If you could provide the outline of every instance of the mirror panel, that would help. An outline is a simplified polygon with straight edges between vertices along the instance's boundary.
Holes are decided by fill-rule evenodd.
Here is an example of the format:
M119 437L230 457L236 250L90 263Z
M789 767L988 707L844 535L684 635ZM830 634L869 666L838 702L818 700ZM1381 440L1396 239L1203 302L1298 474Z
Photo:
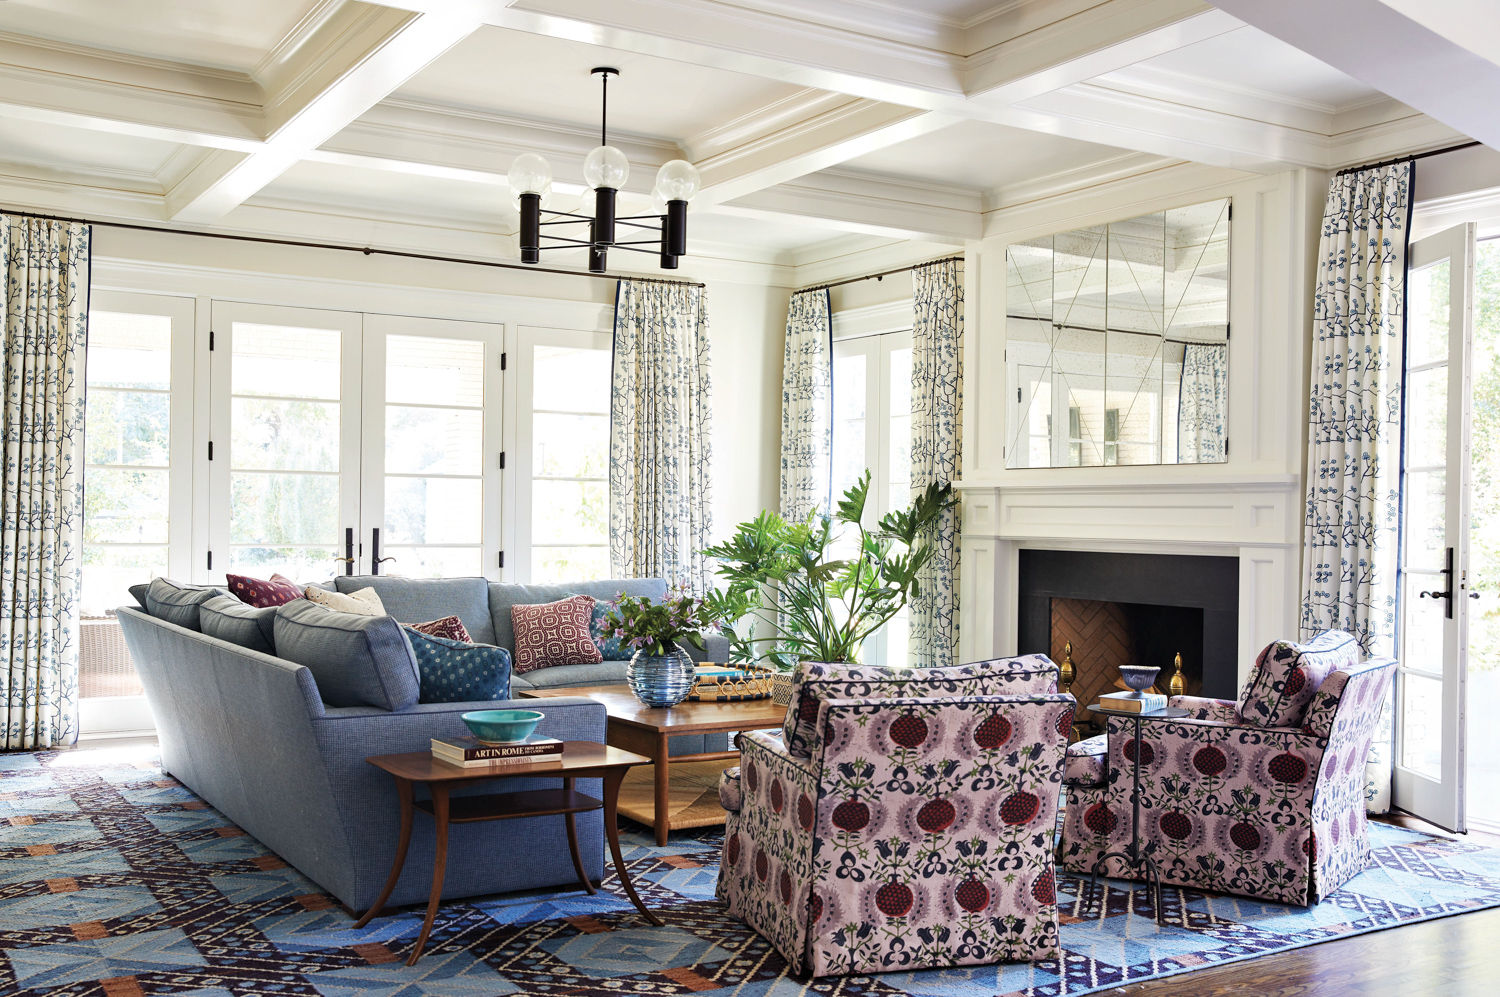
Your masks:
M1008 247L1007 316L1008 468L1222 462L1226 459L1229 199L1223 199L1034 239Z

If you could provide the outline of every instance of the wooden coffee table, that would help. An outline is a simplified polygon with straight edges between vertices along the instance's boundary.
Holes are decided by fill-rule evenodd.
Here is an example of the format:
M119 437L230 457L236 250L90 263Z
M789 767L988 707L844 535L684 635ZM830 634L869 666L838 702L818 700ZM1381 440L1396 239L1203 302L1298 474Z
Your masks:
M669 814L670 765L680 763L737 759L738 751L712 752L668 756L669 739L678 735L724 733L782 727L787 707L776 705L770 698L735 702L685 702L669 708L645 707L625 685L562 688L517 690L517 695L528 698L589 697L605 705L608 715L607 744L643 755L654 763L654 820L650 821L658 845L666 845L672 824Z
M360 929L378 915L393 892L402 871L410 842L414 810L430 814L436 823L433 875L425 921L406 965L414 966L423 951L440 905L447 854L449 824L553 815L564 815L572 861L582 888L591 895L597 892L586 876L577 840L575 814L602 809L604 829L617 875L631 902L652 925L661 926L663 921L645 907L630 881L619 844L616 811L619 788L628 768L648 761L640 755L588 741L567 741L561 754L546 757L553 760L531 764L500 763L464 768L435 759L430 751L371 756L366 761L394 776L401 808L399 838L393 865L379 898L354 926ZM451 790L471 783L517 777L522 778L561 777L562 788L457 797L450 800ZM603 778L603 801L575 791L576 778ZM431 801L414 801L413 784L426 783L431 790Z

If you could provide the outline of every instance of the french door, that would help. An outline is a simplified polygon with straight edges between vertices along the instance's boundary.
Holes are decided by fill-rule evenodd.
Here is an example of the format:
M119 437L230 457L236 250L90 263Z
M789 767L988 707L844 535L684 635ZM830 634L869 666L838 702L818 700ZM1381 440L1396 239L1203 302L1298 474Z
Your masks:
M213 581L227 572L265 577L277 572L299 582L324 578L334 573L498 576L500 541L500 445L502 328L496 325L214 301L210 372L209 545L203 568Z
M1401 579L1395 723L1394 805L1448 830L1465 831L1466 682L1469 665L1469 619L1477 595L1469 583L1470 556L1472 303L1475 226L1467 223L1412 244L1408 266L1402 469Z

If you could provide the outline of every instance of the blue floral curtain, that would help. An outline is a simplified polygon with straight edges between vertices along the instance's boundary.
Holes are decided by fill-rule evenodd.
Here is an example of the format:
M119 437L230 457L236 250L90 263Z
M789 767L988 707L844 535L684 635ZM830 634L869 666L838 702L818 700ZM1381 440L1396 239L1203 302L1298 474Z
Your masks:
M1179 388L1177 459L1179 463L1207 463L1224 461L1225 436L1224 415L1227 410L1227 363L1228 343L1185 344L1182 373Z
M961 469L963 330L963 278L959 263L950 259L913 270L914 295L913 362L911 397L911 481L913 488L924 488L933 481L943 485L959 479ZM909 640L912 663L921 666L946 666L956 663L958 632L958 593L960 509L948 509L930 537L938 552L919 575L920 594L911 602Z
M1409 162L1334 177L1330 182L1319 247L1315 293L1302 588L1301 633L1304 640L1330 628L1353 633L1366 655L1392 655L1395 648L1400 491L1399 452L1405 289L1413 165ZM1372 810L1388 810L1390 767L1387 736L1378 739L1367 769L1367 798Z
M0 259L3 263L3 405L0 409L0 428L5 448L4 480L0 484L0 646L6 655L0 678L3 683L3 750L40 750L75 743L78 733L78 600L83 522L84 392L91 231L88 226L0 214Z
M609 477L609 528L611 571L619 578L662 578L702 596L711 586L712 566L700 552L711 542L711 359L705 289L683 284L626 280L619 282L614 326Z
M829 292L823 289L796 293L791 298L786 326L783 377L780 501L780 512L788 521L805 519L812 510L829 511L832 487L832 328Z

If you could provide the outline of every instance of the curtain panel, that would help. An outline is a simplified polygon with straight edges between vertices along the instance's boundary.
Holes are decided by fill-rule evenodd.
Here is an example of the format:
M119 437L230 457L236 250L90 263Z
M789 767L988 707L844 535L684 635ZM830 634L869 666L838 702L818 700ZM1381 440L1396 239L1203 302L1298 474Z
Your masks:
M618 285L613 343L609 481L609 534L611 569L615 578L659 577L701 596L712 586L712 565L701 551L710 544L712 399L710 345L705 289L686 285L623 280Z
M89 226L0 214L0 260L3 264L4 397L0 417L5 449L4 479L0 484L0 645L3 649L4 750L41 750L76 743L78 731L79 592L83 530L84 393L91 231Z
M1305 640L1327 629L1342 629L1354 634L1366 656L1395 653L1400 492L1401 411L1406 274L1413 164L1409 162L1334 177L1330 182L1317 259L1310 393L1306 513L1304 531L1301 636ZM1367 767L1367 806L1378 813L1390 807L1389 705Z
M963 331L963 276L958 261L942 261L913 270L914 299L913 360L911 395L911 483L914 489L924 489L931 483L946 484L958 479L961 471ZM919 575L919 594L911 601L909 639L913 665L945 667L956 663L958 632L958 594L960 510L957 506L946 511L928 538L936 547L936 555Z
M1225 403L1227 392L1227 343L1185 344L1182 375L1179 385L1178 430L1178 463L1218 462L1224 459L1225 429L1223 415L1227 410Z
M830 297L827 289L795 293L791 298L785 333L781 451L780 512L789 522L805 519L814 509L825 513L830 509L832 486L832 330Z

